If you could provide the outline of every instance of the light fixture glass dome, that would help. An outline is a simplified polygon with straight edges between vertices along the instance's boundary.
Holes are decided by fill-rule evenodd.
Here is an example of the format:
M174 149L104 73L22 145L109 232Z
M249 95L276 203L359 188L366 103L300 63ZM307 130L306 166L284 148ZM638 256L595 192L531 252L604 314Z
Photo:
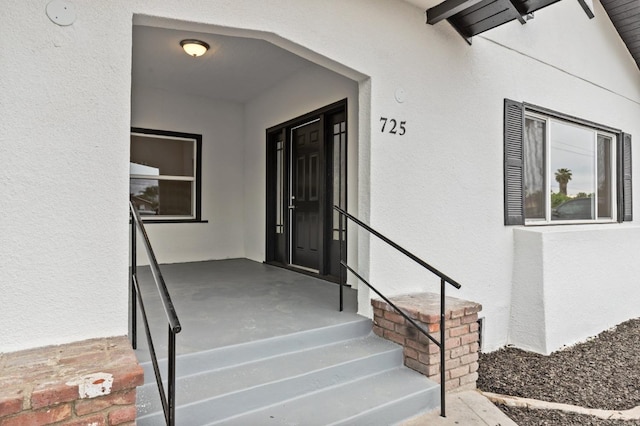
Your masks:
M206 53L209 48L208 44L203 41L192 39L181 40L180 44L186 53L191 56L196 57L202 56Z

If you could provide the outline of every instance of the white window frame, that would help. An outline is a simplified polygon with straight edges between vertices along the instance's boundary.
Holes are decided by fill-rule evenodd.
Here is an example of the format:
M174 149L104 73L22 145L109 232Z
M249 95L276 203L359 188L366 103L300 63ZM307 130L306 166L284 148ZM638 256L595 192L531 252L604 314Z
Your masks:
M525 110L524 115L525 119L530 118L545 122L545 186L544 190L545 208L545 218L534 218L530 219L525 216L525 225L556 225L590 223L608 223L617 222L617 207L618 203L617 196L617 163L616 159L617 147L619 142L616 134L592 127L542 114L535 111ZM552 209L550 200L551 190L551 181L555 178L551 166L551 124L553 122L571 126L592 131L593 135L594 152L597 152L597 146L598 136L601 135L611 139L609 158L611 160L609 181L611 182L611 207L612 217L602 218L598 218L598 196L597 179L598 173L597 166L598 160L597 155L594 156L595 186L593 194L594 204L594 219L552 220Z
M201 195L199 186L200 170L199 170L201 142L202 138L201 135L172 132L149 129L142 129L134 128L131 132L131 136L145 137L149 138L188 141L192 142L193 155L192 159L193 163L193 176L154 175L136 174L130 174L129 180L135 179L191 182L191 215L142 215L141 218L146 222L171 222L200 221L200 199Z

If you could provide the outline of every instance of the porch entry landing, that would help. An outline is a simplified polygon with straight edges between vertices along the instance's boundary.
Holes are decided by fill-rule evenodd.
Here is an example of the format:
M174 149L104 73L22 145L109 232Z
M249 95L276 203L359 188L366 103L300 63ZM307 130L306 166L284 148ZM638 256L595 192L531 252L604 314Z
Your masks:
M329 424L387 426L436 408L439 403L439 387L424 376L403 366L403 348L372 333L372 320L356 314L356 291L344 288L344 312L338 311L339 287L335 284L289 270L244 259L229 260L163 265L161 269L183 329L176 337L175 425L223 425L289 425L322 426ZM137 390L137 424L141 426L163 425L163 411L151 366L141 338L137 354L145 372L145 384ZM149 272L141 268L138 275L158 354L165 354L167 320ZM163 381L167 370L166 361L159 360Z
M345 303L343 312L338 312L338 288L337 284L281 268L245 259L221 260L160 265L183 329L177 337L176 354L181 355L249 342L353 321L363 318L357 314L357 292L349 288L344 289ZM161 354L166 354L166 343L163 338L166 333L166 318L149 268L139 267L138 276L154 338L158 340L156 351ZM136 354L141 362L149 360L148 351L139 319L139 342Z

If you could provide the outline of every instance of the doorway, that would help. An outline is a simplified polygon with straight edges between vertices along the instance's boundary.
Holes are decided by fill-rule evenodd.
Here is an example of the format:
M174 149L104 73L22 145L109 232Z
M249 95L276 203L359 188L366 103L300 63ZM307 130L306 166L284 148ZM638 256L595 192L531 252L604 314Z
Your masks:
M347 198L346 190L347 138L346 99L271 128L267 130L267 233L266 262L298 270L335 282L340 281L340 253L346 253L346 231L341 231L338 214L333 208L334 204L344 208Z
M320 117L296 127L291 130L291 146L289 163L291 192L289 207L291 226L290 230L291 242L290 264L300 268L304 268L317 273L319 269L321 237L320 217L322 213L320 198L320 166L324 163L321 136Z

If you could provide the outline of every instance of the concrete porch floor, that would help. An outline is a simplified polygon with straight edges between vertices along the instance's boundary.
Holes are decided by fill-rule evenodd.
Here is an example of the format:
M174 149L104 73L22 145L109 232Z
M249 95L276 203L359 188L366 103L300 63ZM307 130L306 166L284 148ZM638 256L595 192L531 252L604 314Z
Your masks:
M362 317L357 314L357 292L345 286L344 312L338 312L338 285L302 274L245 259L224 260L160 265L183 329L177 336L177 354L182 355L334 325L351 322ZM404 426L440 424L445 425L463 424L492 426L497 425L516 425L478 392L469 392L447 394L449 403L448 418L439 417L437 410L400 423ZM167 327L166 317L156 288L148 268L140 267L138 274L158 358L166 358ZM142 320L138 319L138 356L140 362L149 361L149 356ZM153 374L145 374L145 382L154 382Z
M298 332L351 321L357 317L357 292L349 287L344 287L344 312L338 312L339 287L335 284L289 270L245 259L223 260L160 265L183 330L176 336L176 353L180 355ZM160 298L148 267L138 267L138 278L152 332L158 359L167 358L167 322ZM150 360L142 320L138 318L138 347L136 353L140 362Z

